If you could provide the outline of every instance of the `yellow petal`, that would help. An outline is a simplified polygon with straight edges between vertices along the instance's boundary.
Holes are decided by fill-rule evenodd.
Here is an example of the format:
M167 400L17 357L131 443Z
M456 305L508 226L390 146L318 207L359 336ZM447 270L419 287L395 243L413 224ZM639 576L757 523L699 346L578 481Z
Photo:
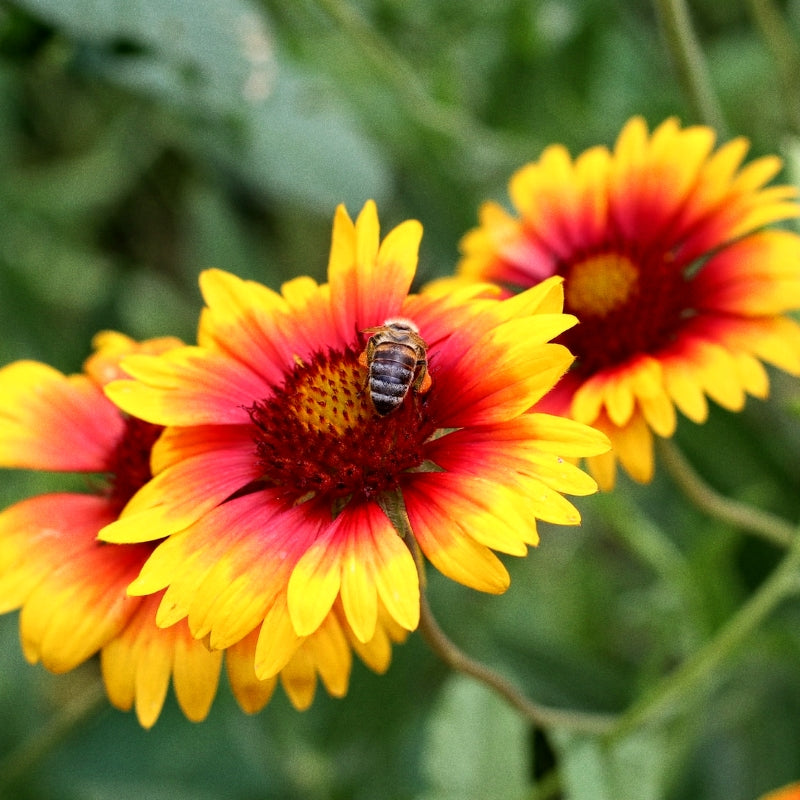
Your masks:
M377 601L377 589L372 571L374 567L371 561L366 561L364 557L370 555L363 552L364 548L360 551L350 545L345 552L342 564L341 587L341 599L347 619L356 637L363 642L370 640L374 634L378 614Z
M341 586L341 554L340 545L335 542L330 535L318 540L305 552L296 565L289 580L287 597L290 616L296 632L300 636L307 636L317 629L330 610Z

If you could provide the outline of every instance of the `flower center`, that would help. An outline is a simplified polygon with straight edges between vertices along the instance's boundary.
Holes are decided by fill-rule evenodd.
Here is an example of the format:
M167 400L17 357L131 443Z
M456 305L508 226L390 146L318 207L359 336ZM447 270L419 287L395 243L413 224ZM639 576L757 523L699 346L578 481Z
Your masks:
M638 270L626 256L614 253L608 253L588 258L573 265L570 270L565 283L565 298L573 312L580 318L587 316L604 316L623 305L636 289L638 281Z
M108 484L106 490L110 503L120 511L130 499L152 476L150 465L150 457L153 446L163 430L162 426L155 425L133 417L125 417L125 429L109 459L107 467L107 476Z
M297 365L284 382L270 397L255 402L248 410L255 429L256 452L265 484L284 489L287 501L295 503L321 496L330 500L333 506L352 496L372 498L399 486L403 473L421 465L425 459L424 443L436 429L426 409L425 397L411 391L400 407L383 418L374 411L368 395L366 369L358 364L358 352L351 347L343 351L318 352L310 363Z
M579 324L558 338L576 355L574 370L587 377L602 369L618 365L639 354L655 352L672 342L686 319L694 313L690 289L690 279L685 276L685 268L670 255L657 250L635 254L623 245L617 251L609 250L577 261L559 270L565 276L565 311L576 314Z

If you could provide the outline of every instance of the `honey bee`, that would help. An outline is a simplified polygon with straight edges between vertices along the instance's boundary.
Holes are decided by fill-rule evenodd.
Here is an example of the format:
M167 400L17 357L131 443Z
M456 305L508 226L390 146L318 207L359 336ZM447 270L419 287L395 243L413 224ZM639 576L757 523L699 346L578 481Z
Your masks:
M421 394L429 390L432 382L427 366L427 345L420 335L417 327L412 321L402 318L386 319L382 326L367 329L362 332L372 334L359 358L359 363L368 368L368 385L371 402L376 412L383 416L400 407L410 388Z

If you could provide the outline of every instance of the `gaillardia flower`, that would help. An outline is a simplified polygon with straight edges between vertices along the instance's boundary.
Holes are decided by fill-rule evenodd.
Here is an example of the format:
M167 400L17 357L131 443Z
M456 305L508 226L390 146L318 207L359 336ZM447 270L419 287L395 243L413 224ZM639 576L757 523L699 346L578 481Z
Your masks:
M163 538L130 588L135 595L166 591L156 619L165 626L186 617L194 637L207 638L212 648L225 648L260 625L254 668L261 679L274 674L337 606L359 641L370 642L383 615L407 632L418 625L420 603L417 567L409 548L411 536L434 566L450 578L485 592L503 592L510 579L494 550L522 556L537 540L536 519L576 525L580 515L561 493L586 494L596 490L594 480L564 459L595 454L609 447L605 436L573 421L528 412L566 370L572 358L565 347L548 342L575 322L563 313L560 280L554 279L504 302L491 295L492 287L472 286L449 293L408 294L415 271L422 226L407 220L380 241L376 207L369 201L354 224L342 206L336 211L327 284L303 277L287 282L279 293L219 270L204 271L200 280L205 302L196 345L154 357L133 356L123 362L133 379L108 384L106 392L125 411L167 428L153 451L154 479L133 498L118 520L100 533L106 541L134 543ZM410 356L406 397L391 410L372 400L379 384L369 380L366 331L398 317L414 321L427 353L395 350L392 342L373 358L396 379L397 363ZM411 380L426 359L429 380ZM405 321L394 327L414 342Z
M800 782L796 782L778 789L771 791L766 794L761 796L758 800L800 800Z
M86 491L43 494L19 502L0 513L0 611L4 613L21 607L20 632L25 658L58 673L71 670L99 651L103 678L112 704L126 711L134 706L141 724L148 727L157 721L172 677L177 701L188 718L197 721L205 717L216 693L223 653L213 652L191 635L185 620L163 630L154 622L161 595L130 597L127 591L156 544L113 545L97 540L98 531L116 519L130 497L150 479L150 453L162 428L122 413L103 395L103 384L124 376L118 365L120 357L133 353L158 353L183 344L169 337L137 344L121 334L106 332L95 337L96 352L86 361L84 373L68 376L42 363L19 361L0 370L0 466L86 474ZM340 697L347 689L352 647L376 670L386 670L390 654L389 632L397 639L395 628L381 627L374 640L366 644L355 639L335 609L285 667L281 680L293 703L302 709L312 701L317 671L331 693ZM227 651L227 669L233 692L242 708L252 713L269 701L276 679L259 681L253 669L255 638L249 633Z
M676 407L691 420L703 423L708 413L706 396L729 410L741 410L747 394L765 398L769 388L763 360L794 374L800 373L800 327L784 314L800 307L800 236L764 226L800 215L794 186L766 186L782 166L776 157L764 157L742 167L748 144L740 137L714 150L715 134L707 127L682 128L671 118L649 134L643 119L634 118L623 128L613 152L603 147L590 148L573 161L563 146L549 146L538 161L522 167L510 178L509 195L518 216L510 215L494 202L480 209L480 226L463 237L460 276L475 280L490 280L516 292L558 274L565 279L565 310L577 316L580 323L559 338L577 357L570 371L539 407L595 426L609 434L614 450L589 460L590 469L604 489L615 481L616 458L637 481L648 482L653 472L653 433L669 438L676 428Z

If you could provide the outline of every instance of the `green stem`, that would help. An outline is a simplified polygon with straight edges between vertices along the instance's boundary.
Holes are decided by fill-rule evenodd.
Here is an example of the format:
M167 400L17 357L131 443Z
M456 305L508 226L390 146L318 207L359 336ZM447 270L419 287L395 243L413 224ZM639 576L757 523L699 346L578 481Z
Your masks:
M92 716L103 703L106 695L100 678L85 686L83 690L58 709L33 735L23 740L0 761L0 797L14 796L9 790L24 777L33 774L41 761L56 747L74 731L76 725Z
M800 133L800 49L786 24L781 12L771 0L749 0L751 14L759 28L762 36L775 62L783 94L783 107L795 133Z
M698 120L716 129L720 135L724 135L726 127L720 105L713 90L707 66L703 54L693 30L685 0L654 0L654 4L663 27L667 43L675 63L679 80L692 108L692 112Z
M554 728L597 735L605 733L612 729L616 720L615 716L550 708L530 701L508 680L489 667L465 654L442 630L432 612L425 592L421 590L419 630L435 654L452 669L469 676L491 688L531 723L546 728ZM416 542L411 535L406 540L414 558L420 577L420 584L424 586L424 560Z
M622 737L633 730L667 715L678 713L686 698L707 684L726 658L751 635L786 597L800 591L800 537L795 537L792 546L779 565L762 585L739 609L710 641L672 673L660 682L651 693L635 704L619 718L611 733L614 738Z
M727 524L753 533L781 547L788 547L795 541L796 533L794 528L779 517L723 496L714 491L698 474L684 457L672 440L664 439L657 439L658 451L662 462L675 482L684 493L696 506L709 515Z

